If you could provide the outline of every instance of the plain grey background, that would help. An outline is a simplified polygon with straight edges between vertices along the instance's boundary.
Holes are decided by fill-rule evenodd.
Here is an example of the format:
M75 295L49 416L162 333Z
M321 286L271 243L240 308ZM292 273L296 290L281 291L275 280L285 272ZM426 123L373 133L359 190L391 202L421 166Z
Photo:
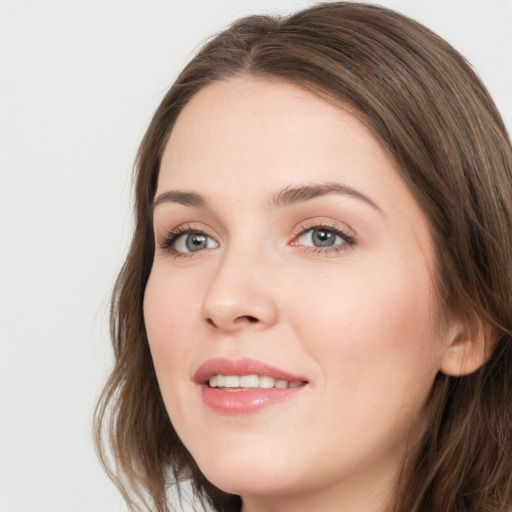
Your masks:
M230 21L245 14L290 12L313 2L298 0L180 0L157 1L103 0L62 1L50 0L0 0L0 493L0 512L109 512L125 510L118 495L96 461L91 434L92 411L111 361L108 333L108 296L127 248L131 226L131 169L136 149L154 109L177 73L203 41ZM433 28L469 58L489 88L510 127L512 122L512 0L383 0L379 3L400 10Z

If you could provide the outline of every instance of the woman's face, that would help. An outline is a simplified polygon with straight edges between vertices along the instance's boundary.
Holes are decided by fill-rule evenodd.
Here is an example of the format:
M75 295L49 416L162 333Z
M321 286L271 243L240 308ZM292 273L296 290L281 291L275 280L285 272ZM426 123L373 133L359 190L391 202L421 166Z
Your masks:
M305 504L313 496L317 506L345 502L348 511L369 510L387 495L408 443L414 441L424 425L427 398L447 346L435 321L432 279L435 265L427 220L378 140L355 116L294 85L245 77L215 83L201 90L182 110L163 154L154 209L154 225L157 249L145 296L144 311L149 342L164 402L176 431L206 477L223 490L243 496L245 505L267 502Z

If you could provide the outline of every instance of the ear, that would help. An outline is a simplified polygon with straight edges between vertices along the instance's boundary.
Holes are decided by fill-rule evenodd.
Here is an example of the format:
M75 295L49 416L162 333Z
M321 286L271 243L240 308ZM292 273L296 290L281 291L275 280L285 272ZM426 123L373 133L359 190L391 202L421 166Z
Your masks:
M466 315L460 320L453 320L447 330L447 346L442 358L440 370L445 374L451 376L461 376L470 374L474 372L484 365L491 355L496 339L496 335L494 330L488 323L483 321L475 312Z

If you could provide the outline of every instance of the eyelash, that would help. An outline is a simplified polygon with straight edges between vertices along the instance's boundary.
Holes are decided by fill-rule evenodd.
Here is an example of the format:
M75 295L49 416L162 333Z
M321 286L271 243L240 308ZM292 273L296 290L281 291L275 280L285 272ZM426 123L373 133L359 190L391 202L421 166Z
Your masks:
M327 255L335 255L352 247L356 243L354 237L350 235L338 227L325 223L314 223L310 225L305 224L298 227L293 231L294 239L290 245L301 247L301 249L311 254ZM212 237L200 229L196 228L192 225L183 225L167 232L161 243L158 246L163 252L171 255L175 258L184 258L194 256L195 252L181 252L176 250L174 245L181 236L188 234L195 234L204 236L211 239ZM320 231L322 230L327 231L342 239L343 243L339 243L331 247L315 247L302 245L295 243L299 238L314 230ZM203 252L202 250L196 252Z
M177 251L174 247L175 242L183 235L194 233L195 234L202 235L206 237L211 238L209 235L202 230L196 228L192 225L184 225L176 228L167 232L161 243L159 245L159 249L163 251L164 253L172 255L175 258L190 257L194 256L194 252L181 252Z
M294 241L298 240L298 239L311 231L327 231L339 237L343 242L330 247L326 247L300 246L305 252L316 255L324 255L335 256L343 251L345 251L354 246L356 242L353 236L349 235L347 232L336 226L327 223L317 222L310 224L305 224L298 226L294 232ZM291 245L300 245L292 243Z

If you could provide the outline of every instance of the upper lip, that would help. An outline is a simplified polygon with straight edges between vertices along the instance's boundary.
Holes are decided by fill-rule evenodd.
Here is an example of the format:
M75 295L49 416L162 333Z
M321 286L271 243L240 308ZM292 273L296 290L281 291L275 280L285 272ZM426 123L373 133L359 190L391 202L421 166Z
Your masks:
M215 358L207 361L198 368L194 375L194 381L199 384L205 384L214 375L227 375L238 376L249 375L268 376L277 379L281 379L289 382L308 381L304 377L295 375L266 363L248 358L233 359L223 358Z

